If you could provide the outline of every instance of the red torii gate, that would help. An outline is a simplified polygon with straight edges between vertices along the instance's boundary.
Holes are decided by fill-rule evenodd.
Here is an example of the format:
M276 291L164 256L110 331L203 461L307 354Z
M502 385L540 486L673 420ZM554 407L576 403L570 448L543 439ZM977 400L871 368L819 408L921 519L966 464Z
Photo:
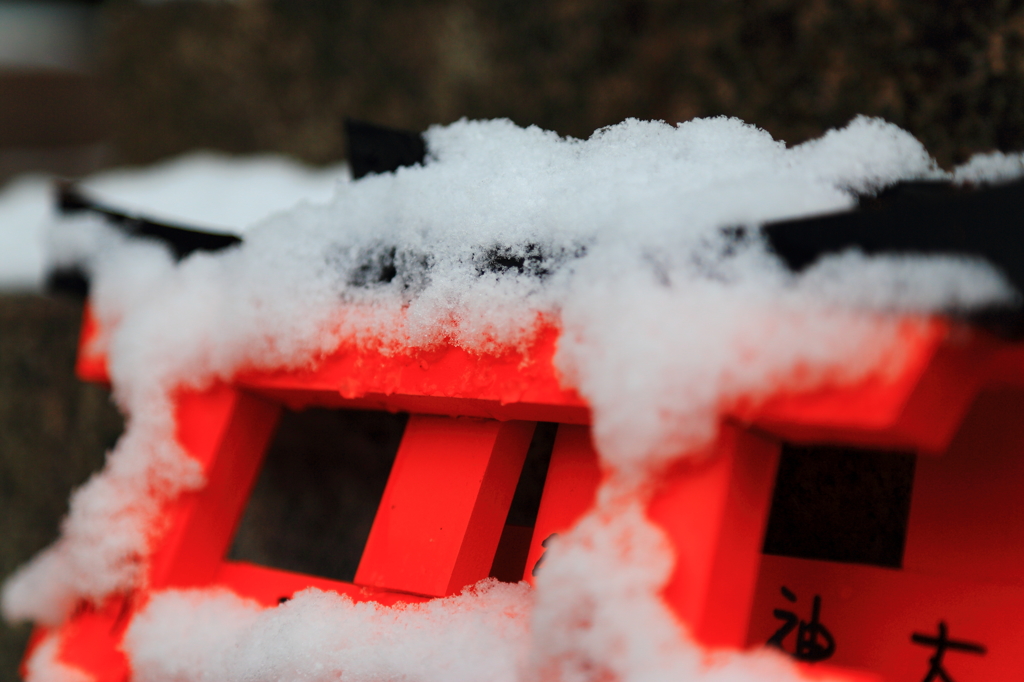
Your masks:
M665 532L676 550L676 564L663 598L696 639L709 648L763 645L778 628L775 607L810 614L811 596L817 596L838 646L827 667L808 665L807 675L844 671L853 679L913 680L926 677L930 652L911 641L912 630L934 631L940 618L950 623L951 638L983 639L987 654L948 660L951 670L971 670L955 679L1010 680L1024 663L1024 515L1024 348L937 319L925 326L907 323L904 336L908 361L897 376L871 378L855 386L796 395L778 394L766 402L741 404L724 417L719 438L707 457L681 461L665 473L646 510ZM98 682L130 680L130 668L118 646L134 612L145 603L147 593L168 588L223 586L269 607L308 586L388 605L450 595L488 576L536 421L559 423L523 578L529 582L547 536L568 530L591 505L602 475L589 435L589 408L576 392L559 387L552 361L559 330L548 327L527 352L478 357L456 347L385 357L371 350L343 347L312 371L244 372L229 384L177 395L177 438L186 451L202 464L208 483L202 490L185 494L166 508L167 527L152 555L145 593L115 596L99 607L83 605L62 627L61 661L94 674ZM406 411L411 414L354 581L346 583L225 559L281 409L312 406ZM842 444L920 452L902 570L761 555L781 442ZM85 380L107 382L105 358L89 352L97 327L86 311L76 373ZM780 585L800 598L796 606L779 596Z

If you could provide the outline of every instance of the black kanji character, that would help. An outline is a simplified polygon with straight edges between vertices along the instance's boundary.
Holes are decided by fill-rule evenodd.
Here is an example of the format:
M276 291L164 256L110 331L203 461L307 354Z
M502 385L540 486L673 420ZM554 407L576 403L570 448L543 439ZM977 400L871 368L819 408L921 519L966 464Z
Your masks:
M912 643L935 647L936 653L929 659L930 667L922 682L932 682L938 678L946 682L954 682L943 666L943 659L947 650L955 650L984 655L987 650L983 645L962 641L948 639L948 629L945 621L940 621L938 625L938 636L935 637L914 632L911 637Z
M775 608L773 615L778 619L783 621L783 625L772 635L766 644L784 650L784 641L793 630L798 628L795 650L792 655L798 660L812 662L822 661L831 657L835 650L835 642L831 633L820 621L821 595L814 595L810 621L803 621L793 612ZM780 591L788 601L795 603L798 597L784 585Z

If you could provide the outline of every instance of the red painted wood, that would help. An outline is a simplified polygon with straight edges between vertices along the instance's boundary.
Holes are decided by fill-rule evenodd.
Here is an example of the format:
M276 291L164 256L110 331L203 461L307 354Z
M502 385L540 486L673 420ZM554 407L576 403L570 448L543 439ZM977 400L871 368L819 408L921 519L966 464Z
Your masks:
M946 622L949 638L983 644L988 652L983 655L948 650L944 657L945 670L956 682L988 682L1017 680L1024 665L1024 587L867 566L765 555L762 559L748 640L749 646L760 646L769 640L783 622L772 614L774 610L789 611L809 625L814 596L821 597L819 623L828 629L835 642L835 652L824 664L874 672L889 682L919 681L926 678L935 648L912 643L911 634L938 635L938 621ZM783 641L784 650L793 653L796 630ZM797 597L795 604L780 594L783 585Z
M460 397L437 397L422 395L369 393L357 398L345 398L336 391L299 388L265 388L260 386L246 385L245 389L273 402L283 404L293 411L313 407L374 410L444 416L478 417L503 421L543 421L574 424L590 424L590 411L586 406L569 404L550 404L521 402L503 403L499 401Z
M373 601L386 606L402 603L415 603L425 601L430 598L409 594L383 591L340 581L336 581L314 576L275 569L244 562L225 562L220 565L215 581L217 585L227 587L240 596L252 599L265 606L277 606L283 598L290 598L297 592L310 588L336 592L347 596L356 602Z
M741 401L729 413L730 423L706 460L679 464L668 472L651 499L648 515L667 532L678 558L664 597L703 644L721 646L764 643L778 625L771 610L790 606L778 593L782 584L800 595L796 609L808 608L814 593L823 596L823 617L836 624L837 653L826 665L882 671L887 680L924 679L928 650L909 645L908 627L925 633L947 618L953 637L978 638L1003 652L1021 641L1024 577L1024 514L1018 500L1024 485L1024 391L989 391L970 407L984 386L1024 386L1024 348L939 321L926 326L907 323L904 340L907 361L899 371L875 375L855 385L800 394L780 393L763 402ZM559 330L549 325L527 351L481 356L454 347L385 356L373 350L342 348L312 371L244 372L233 386L178 397L178 439L207 472L208 486L171 503L166 512L167 532L159 537L146 589L220 584L267 605L304 587L330 588L355 599L391 604L451 594L489 574L535 420L561 421L525 569L527 580L544 551L541 542L553 533L568 531L593 504L602 473L586 425L590 411L577 393L561 389L552 360ZM413 412L354 584L223 561L281 405L355 406ZM759 556L778 454L772 441L742 430L741 423L798 442L823 442L945 453L939 458L919 458L903 571ZM61 658L110 680L120 636L105 609L81 612L60 628L67 642ZM1013 679L1005 654L977 657L950 652L949 659L954 679ZM88 343L101 332L86 309L77 372L89 380L106 381L106 359ZM823 673L825 666L811 666L809 674Z
M902 329L902 364L897 371L885 367L854 385L835 385L808 392L781 391L760 402L745 399L728 413L740 423L752 425L794 443L840 443L858 446L942 451L955 430L956 424L978 388L977 376L985 373L989 345L987 337L959 327L954 330L944 321L936 320L924 326L909 321Z
M488 576L535 425L531 422L499 422L492 420L412 415L408 423L354 580L357 584L430 596L447 596Z
M539 332L525 350L511 349L495 354L476 354L454 346L383 354L375 347L343 346L308 370L241 371L231 383L252 392L263 393L293 408L315 405L337 405L340 398L347 406L438 414L489 417L502 419L564 421L571 423L588 423L589 408L575 390L562 388L553 360L560 329L549 323L542 323ZM109 382L105 355L93 351L92 342L101 332L90 308L86 306L80 338L76 372L84 381Z
M852 445L937 452L946 448L960 418L981 386L991 382L1024 385L1024 363L1021 351L980 332L936 318L924 325L910 320L902 327L902 365L895 371L883 369L854 385L838 384L807 392L780 391L764 400L742 399L728 409L730 418L797 443L841 443ZM455 347L384 354L372 347L344 346L309 370L242 371L232 383L295 409L312 405L340 406L431 414L583 424L590 421L589 407L576 391L562 388L552 361L560 332L555 325L546 322L528 349L480 355ZM89 380L106 381L106 359L90 350L89 342L100 333L88 308L83 323L78 366L79 375Z
M96 343L101 334L101 328L93 313L91 305L86 303L84 307L79 339L75 370L76 376L83 381L105 384L109 384L109 374L106 355L96 349Z
M127 682L130 678L130 665L119 645L131 617L131 605L122 595L108 599L102 606L96 607L85 604L60 628L59 658L62 663L87 672L94 682Z
M846 668L819 663L815 664L802 663L796 665L801 679L810 681L833 682L884 682L884 678L880 675L871 671L850 668Z
M648 511L650 518L663 529L675 548L675 566L664 592L665 600L698 640L707 646L724 647L742 647L745 643L763 541L779 457L779 444L730 426L725 426L715 444L704 457L679 463L668 472L652 499Z
M1024 585L1024 390L1011 388L985 391L970 410L948 451L938 458L919 458L916 467L903 564L907 570L973 580L983 580Z
M154 588L210 585L228 548L259 470L266 446L276 426L279 407L255 396L221 385L202 393L184 393L179 396L177 407L178 439L183 448L202 465L207 484L200 490L183 494L168 506L165 516L170 524L150 562L149 587Z
M236 379L238 385L257 391L291 390L326 391L351 401L366 398L374 400L395 396L400 399L427 395L436 401L470 399L499 406L523 404L573 408L577 411L585 410L586 404L575 390L561 388L553 358L560 330L551 325L545 325L525 350L509 349L499 354L476 354L453 345L431 350L413 350L384 354L375 348L343 346L312 369L304 371L244 372ZM399 404L390 409L406 409Z
M572 529L583 514L593 506L597 489L602 477L598 456L594 448L588 427L560 424L557 431L529 551L523 579L533 584L534 579L533 572L545 551L542 543L553 534L564 533Z

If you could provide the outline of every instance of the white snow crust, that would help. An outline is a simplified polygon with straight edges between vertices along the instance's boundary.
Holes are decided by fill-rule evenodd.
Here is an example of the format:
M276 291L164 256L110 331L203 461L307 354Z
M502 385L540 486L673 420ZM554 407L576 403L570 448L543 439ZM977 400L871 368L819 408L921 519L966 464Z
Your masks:
M1018 179L1024 175L1024 153L1006 153L997 151L989 153L975 155L964 164L956 168L953 173L954 181L963 184L967 183L976 184L997 184Z
M48 180L40 176L23 176L0 188L0 291L37 290L42 284L45 276L46 258L43 228L52 221L54 213Z
M592 513L551 547L535 589L485 582L456 597L402 609L352 603L336 595L310 591L269 610L216 590L157 594L131 627L125 645L139 680L567 680L793 679L789 664L773 653L704 655L657 597L673 565L670 547L641 511L649 485L666 463L699 450L715 437L720 416L734 401L888 375L901 367L901 334L934 312L1011 301L1018 295L999 273L983 262L963 258L867 257L854 251L828 258L801 275L792 275L768 249L754 229L765 221L849 209L857 192L871 192L903 179L946 177L915 138L888 123L863 117L817 140L791 148L735 118L702 119L676 125L630 120L579 141L504 121L462 122L429 130L426 164L341 184L329 204L300 206L249 229L243 246L215 254L197 253L176 264L162 245L123 238L95 220L64 221L54 231L64 259L80 259L92 273L94 309L104 328L115 397L127 417L127 429L100 473L74 494L61 538L4 584L4 616L57 624L80 598L94 599L139 584L163 503L203 483L196 464L174 444L170 395L181 386L199 388L248 368L309 367L343 343L369 344L384 352L449 344L484 354L527 345L544 322L562 327L556 363L565 385L577 388L592 407L595 442L609 475Z
M88 194L118 208L138 212L150 218L207 230L239 234L275 213L289 209L302 200L317 204L326 203L334 194L338 184L351 178L348 168L345 164L318 169L309 168L282 156L270 155L234 157L212 152L194 152L146 169L115 169L85 179L80 185Z
M135 620L126 637L126 648L131 651L135 674L141 679L187 679L197 682L251 679L329 679L366 680L397 679L446 679L455 682L484 680L514 682L525 661L531 589L525 584L514 585L490 580L458 596L409 605L403 609L384 607L372 602L354 603L347 597L311 589L299 593L279 608L266 609L226 591L164 592ZM293 652L288 657L278 655L284 647Z
M105 171L86 178L79 184L88 195L112 207L176 225L198 228L213 232L239 234L276 212L291 208L300 202L325 203L333 196L337 183L348 181L350 174L345 164L319 169L309 168L284 157L272 155L233 157L210 152L195 152L145 168L130 168ZM0 291L39 291L50 268L62 264L62 256L70 250L70 260L76 260L81 251L50 239L49 227L56 220L51 179L40 175L28 175L14 180L0 190Z

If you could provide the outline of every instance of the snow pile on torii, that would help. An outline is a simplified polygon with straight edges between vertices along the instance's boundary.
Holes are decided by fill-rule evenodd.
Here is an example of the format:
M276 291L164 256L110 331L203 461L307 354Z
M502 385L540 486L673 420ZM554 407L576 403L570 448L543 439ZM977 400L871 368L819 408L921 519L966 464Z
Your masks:
M290 208L301 200L323 202L330 198L336 185L348 179L348 169L343 165L312 169L287 158L271 155L231 157L209 152L195 152L148 167L105 171L86 178L80 186L88 193L94 193L122 209L139 210L151 218L162 218L217 232L243 233L250 226L273 212ZM47 251L48 229L55 218L52 179L34 174L19 177L0 189L0 290L38 291L43 288L49 270L59 263L61 252Z
M482 354L527 344L543 319L561 327L557 369L593 406L593 432L604 464L612 473L592 514L551 549L536 589L486 583L459 596L399 611L310 591L275 609L263 610L228 593L169 593L156 596L130 629L126 645L138 679L318 679L521 680L555 669L567 680L785 677L785 665L770 655L740 656L709 668L657 597L671 565L670 551L638 507L645 481L665 463L709 442L731 400L856 380L900 363L898 327L933 311L1005 303L1018 295L999 273L981 261L957 257L866 257L852 252L835 256L797 277L785 269L753 231L723 230L851 207L857 193L872 192L903 179L945 177L918 141L896 127L867 117L793 149L736 119L716 118L673 125L630 120L580 141L502 121L458 123L428 130L426 164L343 184L330 204L301 206L248 231L244 246L214 255L197 253L176 264L162 246L128 240L87 217L62 223L65 250L92 271L94 308L104 328L115 395L129 423L104 470L74 495L61 539L6 583L2 600L6 617L58 623L81 597L95 600L138 583L160 505L201 483L195 464L174 445L170 395L178 386L202 387L244 368L308 367L343 342L372 343L383 351L451 344ZM992 171L1006 173L1005 156Z

